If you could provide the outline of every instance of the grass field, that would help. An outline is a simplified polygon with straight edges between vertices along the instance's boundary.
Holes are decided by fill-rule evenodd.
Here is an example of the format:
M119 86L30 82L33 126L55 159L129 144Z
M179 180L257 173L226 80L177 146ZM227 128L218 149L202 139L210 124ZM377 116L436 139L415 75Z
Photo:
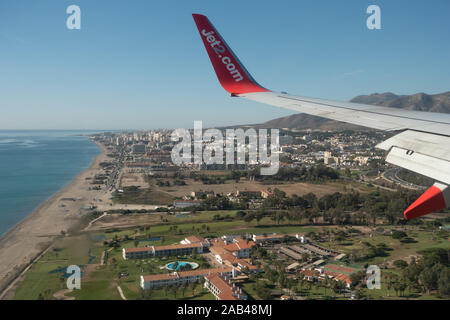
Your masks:
M123 229L118 228L104 231L95 231L67 237L60 240L25 274L24 280L20 282L15 292L14 299L53 299L56 292L66 288L65 278L61 277L63 272L54 271L75 264L83 266L83 272L81 290L76 290L65 295L79 299L121 299L116 286L121 287L127 299L215 299L212 295L200 286L193 293L189 288L183 293L179 290L176 294L170 290L153 290L150 297L143 297L139 287L139 277L143 274L155 274L169 272L159 268L172 261L183 260L196 262L200 264L205 263L200 257L173 257L138 260L122 260L122 248L136 247L135 238L139 241L138 246L153 245L163 245L177 243L188 235L197 234L210 237L226 234L259 234L275 232L281 234L307 233L312 231L319 233L325 230L346 230L346 227L278 224L266 217L259 222L246 223L242 220L214 220L214 215L235 217L236 211L215 211L207 212L189 213L187 217L166 216L169 222L161 223L161 219L156 219L158 225L151 225L149 229L138 227ZM430 231L421 231L408 226L403 227L409 237L414 238L414 243L405 243L386 235L373 234L363 233L347 238L343 241L320 242L323 246L335 249L348 254L365 250L368 243L373 246L383 243L390 249L385 257L377 257L357 263L378 264L399 259L405 259L423 249L439 247L450 248L448 239ZM302 288L301 296L306 299L344 299L338 294L335 298L332 290L314 285ZM384 287L380 290L372 290L362 289L362 294L371 299L391 299L396 298L394 290L388 293ZM250 282L243 285L243 289L254 299L259 299ZM407 291L404 298L436 299L435 295L416 295ZM120 241L120 248L112 248L104 244L104 240L108 241L117 237ZM108 251L108 265L101 265L101 256L104 251ZM124 271L129 275L123 278L118 275ZM161 240L149 241L145 239L159 237ZM385 231L390 231L394 227L384 226ZM386 272L396 272L394 268ZM126 235L129 240L124 241Z

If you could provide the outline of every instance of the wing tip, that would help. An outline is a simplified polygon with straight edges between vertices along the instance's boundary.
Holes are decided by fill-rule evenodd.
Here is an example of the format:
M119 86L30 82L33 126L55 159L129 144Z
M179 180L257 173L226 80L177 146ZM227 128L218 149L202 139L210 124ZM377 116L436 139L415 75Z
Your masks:
M424 193L412 204L405 210L404 215L405 219L409 220L426 215L430 213L438 211L446 208L447 206L443 192L443 191L436 183Z

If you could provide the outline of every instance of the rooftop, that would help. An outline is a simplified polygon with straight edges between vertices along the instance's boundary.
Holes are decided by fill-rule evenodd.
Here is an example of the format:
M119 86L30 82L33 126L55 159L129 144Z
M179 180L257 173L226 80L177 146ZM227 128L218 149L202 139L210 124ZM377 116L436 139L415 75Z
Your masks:
M195 276L203 276L221 273L228 273L232 271L232 269L228 267L224 267L226 268L219 268L205 269L193 270L189 271L175 272L168 274L160 274L143 276L144 280L144 281L149 282L162 280L166 280L179 278Z

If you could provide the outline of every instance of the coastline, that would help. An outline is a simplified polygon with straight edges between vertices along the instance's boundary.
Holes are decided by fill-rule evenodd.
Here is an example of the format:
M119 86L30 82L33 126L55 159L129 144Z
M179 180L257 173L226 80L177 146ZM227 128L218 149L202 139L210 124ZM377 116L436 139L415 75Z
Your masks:
M5 296L5 289L10 288L12 283L32 261L51 245L56 238L61 236L62 231L67 232L78 225L84 213L82 208L93 203L95 198L103 197L108 198L108 193L104 190L88 190L90 184L86 178L94 176L102 170L99 164L107 159L106 148L101 144L94 142L99 148L101 153L94 158L89 168L79 173L75 178L45 201L20 222L0 237L0 295ZM64 207L60 206L63 198L72 198L77 199L74 201L64 201Z

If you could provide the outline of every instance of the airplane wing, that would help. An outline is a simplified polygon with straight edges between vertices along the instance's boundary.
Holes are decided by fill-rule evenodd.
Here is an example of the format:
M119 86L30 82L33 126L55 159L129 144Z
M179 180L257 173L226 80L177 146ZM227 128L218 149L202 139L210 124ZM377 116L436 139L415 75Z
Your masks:
M403 214L407 220L425 215L449 207L450 201L450 114L415 111L377 106L304 97L271 91L258 84L249 73L206 16L193 13L193 17L219 81L225 90L230 93L232 97L239 97L316 116L386 131L401 131L400 133L376 146L389 152L385 161L432 178L437 182L409 207Z

